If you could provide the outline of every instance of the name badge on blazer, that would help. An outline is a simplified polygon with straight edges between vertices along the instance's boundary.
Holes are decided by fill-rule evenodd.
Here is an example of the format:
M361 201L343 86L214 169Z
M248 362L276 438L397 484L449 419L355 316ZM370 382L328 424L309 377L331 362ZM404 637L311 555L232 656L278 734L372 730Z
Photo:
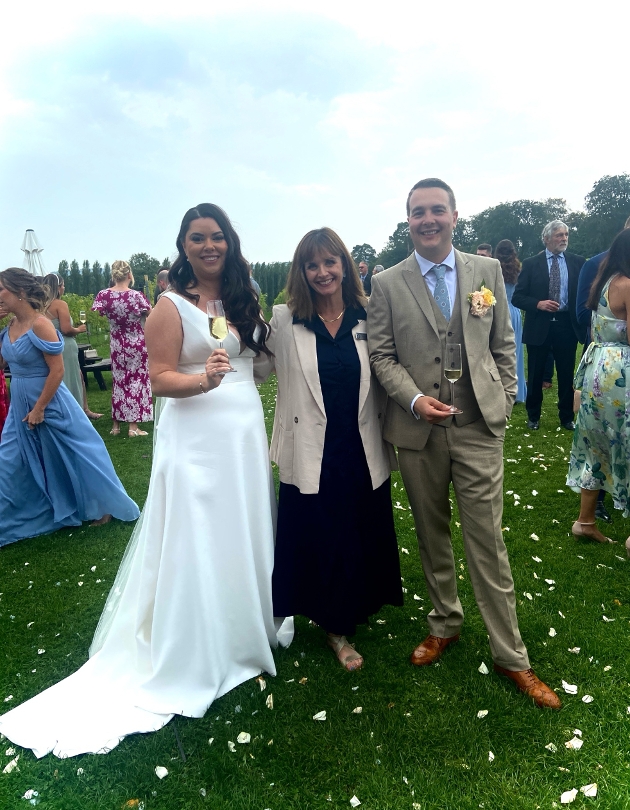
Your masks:
M358 340L367 340L367 333L357 333L359 332L355 333L355 339Z

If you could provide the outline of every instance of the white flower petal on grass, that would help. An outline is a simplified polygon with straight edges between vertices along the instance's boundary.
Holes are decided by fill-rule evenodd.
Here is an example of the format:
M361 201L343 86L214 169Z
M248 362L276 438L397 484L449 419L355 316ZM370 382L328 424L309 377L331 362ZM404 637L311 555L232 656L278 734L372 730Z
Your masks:
M565 748L572 750L579 750L583 745L583 740L577 737L573 737L571 740L565 743Z
M212 738L209 738L208 743L209 747L213 743L215 738L214 737L210 737Z
M532 490L532 494L533 496L537 496L538 494L539 493L535 490Z
M361 805L361 803L359 799L358 799L356 795L352 795L354 796L350 799L350 805L354 808L355 808Z
M578 691L578 689L577 685L572 685L563 680L562 681L562 686L564 690L567 694L576 695Z
M232 741L228 741L227 744L228 748L230 752L235 752L236 748L235 743Z
M76 773L78 777L84 774L84 769L80 767L81 768L78 768Z
M15 749L11 747L12 748L8 748L5 752L5 755L9 757L15 755Z
M13 699L13 695L10 695L4 698L4 702L9 702Z
M545 579L545 582L549 585L553 585L555 584L555 580L551 579Z
M533 576L535 579L539 579L539 578L536 572L533 572Z
M401 553L403 553L408 555L409 553L408 549L404 548L406 547L401 547Z
M557 752L557 746L553 743L548 743L545 747L545 749L549 750L550 752L555 753Z
M39 802L32 800L36 799L39 795L38 791L32 789L28 789L25 793L22 798L26 800L35 805Z
M610 671L612 668L612 666L608 665L606 665L603 669L604 672Z
M551 637L555 637L557 634L556 630L552 627L549 630L548 635Z
M532 560L538 563L540 563L543 561L537 556L532 556Z
M582 697L582 702L587 703L585 704L591 703L594 701L594 697L590 695L587 694Z
M495 756L492 751L489 751L488 756L488 758L489 762L493 762L495 758Z
M40 655L44 654L46 652L45 649L38 649L37 654Z
M477 713L477 717L478 719L482 719L486 717L488 714L488 710L484 710L479 710Z
M558 615L559 614L561 618L565 619L566 618L564 614L560 611L558 611Z
M266 688L266 683L265 679L261 677L256 678L257 683L259 684L260 690L260 691L264 691Z
M13 759L5 766L3 770L3 774L8 774L15 770L19 770L18 764L19 756L21 755L18 755Z
M534 540L535 541L539 541L540 539L538 535L534 533L532 533L531 535L530 533L530 538Z
M604 622L614 622L615 620L616 619L611 619L604 615L602 617Z
M168 771L165 767L161 766L156 766L155 771L156 776L160 779L160 780L164 778L168 775Z
M413 597L414 600L417 601L423 601L421 597L420 597L416 594L414 594Z
M322 710L313 716L313 720L318 721L324 721L327 719L326 714L326 710Z
M593 783L588 785L582 786L579 791L582 792L585 797L596 797L598 788L597 783Z
M478 670L480 674L485 675L489 674L489 672L488 667L484 664L486 663L482 662L478 669Z
M251 741L251 736L249 733L245 732L240 732L237 738L237 742L240 744L249 744Z
M274 707L273 694L269 694L266 699L266 707L269 709L273 709Z
M363 710L363 707L359 706L356 707L356 708L352 710L352 713L357 714L361 714Z
M572 803L575 799L578 793L577 789L572 789L562 793L560 799L561 804L567 804Z
M576 728L573 731L574 736L582 737L582 732L581 730Z
M27 624L27 628L29 628L35 623L32 621Z
M96 566L92 566L90 570L93 572L97 571L96 570Z
M528 592L524 592L524 594L523 594L528 600L532 601L533 599L532 594Z
M377 619L376 622L377 624L384 625L386 622L386 620L381 619Z

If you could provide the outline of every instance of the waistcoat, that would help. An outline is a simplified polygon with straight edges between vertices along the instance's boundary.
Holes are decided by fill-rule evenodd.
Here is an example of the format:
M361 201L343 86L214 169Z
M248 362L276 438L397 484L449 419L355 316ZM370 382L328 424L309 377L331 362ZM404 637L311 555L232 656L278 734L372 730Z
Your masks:
M448 323L430 291L428 290L428 296L435 315L441 347L442 361L442 376L439 394L436 398L441 402L451 404L450 384L443 375L446 352L446 342L461 344L462 362L462 377L454 384L455 400L455 405L464 412L439 422L439 426L450 427L454 418L456 426L462 426L470 423L482 417L472 386L464 341L459 288L458 284L456 298L452 308L451 317Z

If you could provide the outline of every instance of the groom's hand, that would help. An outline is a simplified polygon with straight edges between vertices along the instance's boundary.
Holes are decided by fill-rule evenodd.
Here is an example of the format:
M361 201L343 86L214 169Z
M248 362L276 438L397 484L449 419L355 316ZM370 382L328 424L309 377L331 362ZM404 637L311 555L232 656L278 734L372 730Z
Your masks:
M450 410L450 406L441 402L435 398L425 395L417 399L414 404L413 408L416 414L431 424L438 423L451 415Z

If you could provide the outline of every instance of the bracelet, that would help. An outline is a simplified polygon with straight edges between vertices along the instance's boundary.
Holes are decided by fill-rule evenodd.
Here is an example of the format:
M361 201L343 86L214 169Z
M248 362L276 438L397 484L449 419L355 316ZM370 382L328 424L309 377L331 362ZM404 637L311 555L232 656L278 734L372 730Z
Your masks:
M202 394L206 394L211 389L204 389L201 380L199 383L200 391ZM203 376L202 374L201 376Z

